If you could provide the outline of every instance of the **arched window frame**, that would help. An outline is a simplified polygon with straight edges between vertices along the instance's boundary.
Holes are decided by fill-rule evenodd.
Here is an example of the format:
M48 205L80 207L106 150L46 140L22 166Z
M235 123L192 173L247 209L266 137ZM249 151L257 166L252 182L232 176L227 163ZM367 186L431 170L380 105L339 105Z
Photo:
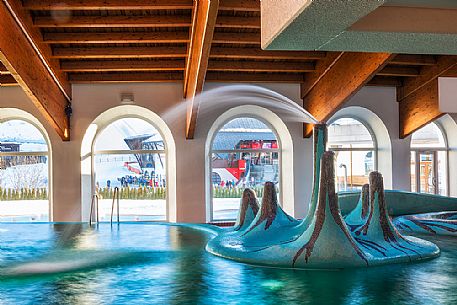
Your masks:
M91 181L92 183L91 188L94 195L96 192L96 175L95 164L96 156L105 155L121 155L144 154L164 154L166 160L168 160L167 155L167 143L162 132L158 126L149 120L141 116L132 114L133 115L126 115L120 116L113 118L104 124L101 128L97 130L91 145L91 167L92 177ZM97 141L106 129L110 127L114 123L121 120L126 119L132 119L132 118L141 120L149 124L157 130L163 140L164 146L164 150L97 150L95 149ZM168 206L168 188L166 188L166 206ZM165 220L168 220L169 212L167 207L166 209ZM166 175L166 185L168 185L168 175ZM168 166L167 161L166 162L166 166Z
M449 169L450 165L449 164L449 152L450 152L448 139L447 134L443 126L439 122L435 121L428 124L434 124L439 130L444 141L444 147L412 147L412 140L414 133L411 136L410 150L415 153L415 159L417 163L419 153L424 151L435 152L445 152L445 171L444 175L446 178L446 196L449 196L450 192L450 188ZM420 176L416 171L416 192ZM419 129L414 132L420 131ZM423 129L426 125L422 127Z
M177 207L177 194L176 189L177 185L176 170L176 144L173 134L168 125L159 115L147 108L135 105L121 105L107 109L94 118L87 126L81 144L81 149L80 153L81 159L81 204L82 214L81 212L82 221L88 221L90 212L91 199L95 185L93 174L93 161L92 152L94 148L94 141L99 132L111 123L119 119L128 117L141 119L149 123L155 127L161 135L163 139L166 152L166 182L167 186L166 201L166 221L171 222L178 222Z
M214 133L211 139L209 152L207 156L207 159L211 160L214 152L224 153L225 152L278 152L278 167L279 177L278 181L279 189L279 193L282 198L282 193L283 193L281 189L283 176L282 173L282 146L281 139L278 134L278 133L272 124L262 117L249 113L245 114L238 114L230 117L222 122L218 127ZM240 118L249 118L258 120L264 124L272 131L275 136L278 145L278 149L260 150L235 149L227 150L213 150L213 144L216 137L223 127L231 121ZM214 217L213 188L214 187L210 186L210 193L209 214L210 216L209 221L211 222L215 221ZM211 183L212 177L212 163L213 162L209 161L209 180ZM218 219L217 222L232 221L235 219ZM280 204L282 201L280 199Z
M354 148L334 148L328 147L328 150L337 152L366 151L371 151L373 152L374 162L374 170L377 171L378 169L378 144L376 136L370 125L364 120L358 117L352 116L345 115L341 116L338 116L334 118L331 119L328 124L329 128L333 123L341 119L351 119L356 121L360 123L366 128L370 135L373 143L373 147L371 148L366 147Z
M37 119L27 112L17 109L4 109L6 113L12 111L14 115L7 115L3 117L0 117L0 124L10 121L17 120L25 122L31 125L37 129L43 137L46 143L47 147L47 151L20 152L8 153L0 152L0 156L46 156L48 164L48 172L47 170L48 178L48 221L53 222L53 204L52 173L52 146L50 140L46 131L44 127L39 123Z

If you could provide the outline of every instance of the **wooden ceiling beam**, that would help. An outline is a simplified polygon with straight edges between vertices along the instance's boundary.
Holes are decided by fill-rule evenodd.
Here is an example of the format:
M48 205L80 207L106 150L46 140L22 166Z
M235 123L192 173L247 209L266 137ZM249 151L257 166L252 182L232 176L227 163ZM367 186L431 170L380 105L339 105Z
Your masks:
M50 44L58 43L60 44L69 43L67 44L75 43L82 44L86 43L91 44L122 43L187 43L189 40L189 35L188 31L180 31L178 32L110 32L96 33L92 32L84 33L80 32L76 33L44 33L44 42Z
M95 72L118 71L183 71L185 68L185 60L105 60L103 61L61 61L61 67L62 71L69 72Z
M68 100L59 86L43 62L37 55L36 51L10 12L4 1L0 1L0 59L34 104L47 121L57 132L63 140L69 140L69 120L65 113L65 109L68 104Z
M382 76L403 77L416 77L420 75L420 69L414 67L398 66L387 66L377 73L377 75Z
M427 66L431 66L436 64L436 60L435 56L431 55L426 55L406 54L397 54L388 64L397 65Z
M187 55L187 47L69 47L71 48L54 47L52 57L62 59L111 59L134 58L185 58Z
M91 44L122 43L185 43L189 42L189 35L187 31L181 31L177 32L104 32L100 33L92 32L82 33L84 32L70 33L52 33L50 32L44 33L44 42L50 44L67 44L75 43L82 44L86 43ZM241 33L219 32L214 34L213 43L230 44L247 44L260 45L260 33Z
M49 45L43 43L43 38L40 30L34 27L31 14L22 6L22 0L8 0L4 2L7 3L18 19L21 23L23 30L27 33L29 41L32 41L35 51L38 49L41 56L41 59L68 100L70 100L72 92L71 87L67 80L67 75L63 72L59 70L59 60L51 58L52 51Z
M160 15L148 15L136 16L130 15L128 16L72 16L68 21L64 22L50 16L39 16L34 18L34 26L41 28L98 28L121 27L125 28L144 27L191 27L191 18L188 16L176 15L172 16ZM219 16L216 21L216 27L221 28L233 28L256 29L260 29L260 17L245 17Z
M249 44L256 45L260 46L260 33L245 33L219 32L215 32L213 38L213 43L228 44Z
M251 73L229 72L208 72L206 76L206 82L219 82L242 83L299 83L303 82L304 78L303 74L273 73Z
M3 74L5 75L0 75L0 87L11 86L15 86L19 85L15 79L12 75L7 75Z
M192 9L192 0L152 0L148 1L128 0L74 0L70 1L52 0L24 0L24 7L29 10L47 11L68 10L144 10L163 10L186 9Z
M65 22L63 22L51 16L38 16L34 18L34 26L41 28L98 28L121 27L126 27L130 28L139 27L188 27L192 24L189 16L173 15L175 16L159 15L142 15L140 16L128 15L126 16L73 16Z
M175 82L183 80L183 72L175 72L146 72L124 73L69 73L69 81L72 83L116 83L123 82L121 83L156 82Z
M405 80L402 87L398 88L397 93L397 99L399 102L403 100L418 90L427 85L434 80L445 73L452 68L457 65L457 56L440 56L437 60L436 65L423 67L419 76Z
M184 76L184 98L188 100L186 123L186 139L193 139L196 127L197 116L199 107L198 100L194 98L202 91L208 65L211 45L213 41L213 37L216 19L218 12L219 4L219 0L195 0L193 10L193 22L187 60L186 70Z
M320 80L333 66L340 58L343 54L343 52L328 52L325 58L317 62L314 72L306 75L304 81L301 85L301 98L304 98L314 87Z
M336 59L336 60L321 78L317 82L309 92L304 96L303 103L304 108L319 121L326 121L351 97L356 93L365 85L392 59L393 55L386 53L352 53L344 53ZM304 136L309 137L312 133L313 128L311 124L306 124L304 131Z
M209 62L208 71L229 71L252 72L273 72L294 73L298 73L311 72L315 70L315 66L314 63L306 62L283 62L261 61L213 61L215 60Z
M24 7L29 10L45 11L68 10L151 10L163 10L186 9L192 9L193 5L191 0L155 0L149 1L127 0L112 0L108 1L104 0L74 0L70 1L52 0L24 0ZM256 0L221 0L220 3L219 10L240 11L247 11L260 12L260 1Z
M219 9L220 10L239 11L243 11L260 12L260 0L220 0Z
M326 57L326 52L316 51L271 51L263 50L259 48L234 48L212 47L210 54L210 58L219 59L244 59L267 60L313 60L322 59Z
M403 83L401 78L399 77L392 77L378 76L374 76L367 84L367 86L371 86L388 87L398 87L402 86Z
M399 103L400 134L401 139L405 138L417 130L428 124L443 115L439 109L438 80L436 77L435 79L429 82L424 86L410 94Z

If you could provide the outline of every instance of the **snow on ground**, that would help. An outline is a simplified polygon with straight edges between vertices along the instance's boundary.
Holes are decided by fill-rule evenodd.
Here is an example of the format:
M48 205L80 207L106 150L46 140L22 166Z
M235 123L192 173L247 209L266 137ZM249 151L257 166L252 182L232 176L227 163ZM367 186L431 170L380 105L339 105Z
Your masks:
M22 222L39 221L44 222L49 221L49 209L47 200L43 200L23 201L19 200L17 201L0 201L0 222ZM140 221L165 220L166 210L166 200L120 200L120 209L121 221ZM214 201L214 220L224 220L236 218L239 206L239 199L235 198L216 198ZM110 199L99 200L99 221L110 221L112 200ZM113 220L117 220L115 215Z

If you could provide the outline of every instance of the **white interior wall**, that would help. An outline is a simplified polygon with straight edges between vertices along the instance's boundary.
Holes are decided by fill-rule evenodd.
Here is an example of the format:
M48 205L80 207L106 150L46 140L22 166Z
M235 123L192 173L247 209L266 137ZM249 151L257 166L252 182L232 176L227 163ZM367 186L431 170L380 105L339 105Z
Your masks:
M170 129L176 143L176 212L169 220L181 222L206 222L205 191L205 144L209 129L218 116L229 109L230 105L218 105L202 120L198 121L195 139L190 141L185 139L185 116L182 111L175 117L171 115L162 116L169 108L181 104L182 90L182 83L147 84L82 84L73 86L73 115L71 125L71 142L62 142L55 132L47 123L19 87L0 87L0 108L10 107L22 109L34 115L43 125L48 133L53 150L52 170L53 188L52 200L54 205L53 214L54 221L80 221L83 216L81 212L81 142L88 127L100 114L109 109L120 105L122 92L133 94L136 105L147 108L162 117ZM379 87L365 87L344 106L362 106L376 114L384 123L390 136L392 149L392 187L395 189L410 190L409 168L410 164L410 139L399 139L398 107L395 88ZM297 217L303 217L307 210L312 184L312 140L302 138L303 129L301 123L287 121L281 113L277 115L283 118L293 140L294 172L294 204L292 213ZM262 85L279 93L301 104L299 85L274 84ZM208 83L204 90L225 85L221 84ZM453 120L457 122L457 115L452 115ZM451 185L456 183L451 181Z

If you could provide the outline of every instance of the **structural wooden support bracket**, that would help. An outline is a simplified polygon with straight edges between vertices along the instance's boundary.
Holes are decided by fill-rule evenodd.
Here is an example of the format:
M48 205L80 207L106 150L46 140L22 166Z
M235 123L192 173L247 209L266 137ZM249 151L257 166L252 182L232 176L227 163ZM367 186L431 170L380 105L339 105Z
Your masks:
M315 76L310 80L304 82L306 87L302 86L303 105L305 109L313 115L317 120L325 122L351 97L361 88L369 82L374 76L378 72L395 56L388 53L362 53L349 52L345 53L335 53L329 57L328 63L320 69L323 75ZM312 124L305 124L304 129L304 137L311 136L313 128Z
M399 126L400 124L399 136L402 140L414 132L443 115L439 109L438 77L457 76L455 72L457 69L457 56L442 56L437 59L436 64L422 68L420 76L406 80L402 86L397 88L397 100L399 103Z
M399 103L400 134L401 139L405 138L410 135L415 131L435 120L443 115L439 109L438 78L435 79L427 83L427 85L423 86L409 95Z
M0 5L0 59L45 118L57 132L63 140L69 140L69 120L65 113L65 108L69 101L51 74L46 66L40 58L20 26L16 21L3 0Z
M219 5L219 0L195 0L193 10L193 18L191 36L189 46L185 73L184 78L184 97L188 102L186 125L186 139L193 139L195 131L199 105L198 100L194 98L202 91L206 73L208 67L208 63L210 52Z

